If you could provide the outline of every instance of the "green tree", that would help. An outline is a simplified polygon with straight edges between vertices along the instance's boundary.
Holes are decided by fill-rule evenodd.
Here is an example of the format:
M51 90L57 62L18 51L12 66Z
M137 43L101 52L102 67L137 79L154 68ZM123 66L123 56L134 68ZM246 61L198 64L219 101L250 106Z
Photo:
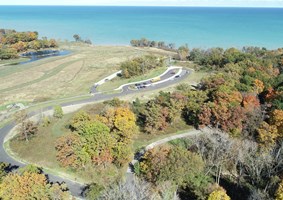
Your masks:
M58 118L56 119L61 119L64 115L62 107L59 105L58 105L54 107L53 117Z
M105 188L102 186L95 183L91 184L90 184L87 189L85 193L86 193L86 199L93 200L99 199L98 198L101 194L102 192Z

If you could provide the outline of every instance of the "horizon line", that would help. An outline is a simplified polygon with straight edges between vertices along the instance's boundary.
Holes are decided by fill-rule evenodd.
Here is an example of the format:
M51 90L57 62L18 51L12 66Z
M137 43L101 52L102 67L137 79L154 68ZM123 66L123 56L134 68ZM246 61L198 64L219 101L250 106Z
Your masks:
M69 5L56 5L52 4L48 5L49 4L44 5L34 4L22 5L24 4L12 5L6 5L0 4L0 6L57 6L74 7L78 6L83 7L186 7L205 8L283 8L283 4L282 6L242 6L234 5L236 6L230 5L232 6L226 5L218 5L214 6L196 5L119 5L115 4L111 5L110 4L102 5L102 4L97 5L91 4L87 5L75 5L77 4Z

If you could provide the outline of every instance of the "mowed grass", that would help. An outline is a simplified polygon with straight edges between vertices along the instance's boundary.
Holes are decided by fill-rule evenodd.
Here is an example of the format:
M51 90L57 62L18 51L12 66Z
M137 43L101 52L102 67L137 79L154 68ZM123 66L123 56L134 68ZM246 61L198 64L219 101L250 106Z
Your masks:
M119 77L113 79L105 83L97 88L98 91L107 91L115 89L124 84L140 81L141 81L153 78L160 75L161 74L167 69L166 67L162 67L162 68L155 69L151 71L146 74L139 76L132 77L128 79L123 78Z
M0 66L0 76L1 80L0 85L0 105L12 102L24 101L32 103L39 100L53 100L59 98L63 98L87 94L94 83L107 76L119 70L119 64L124 61L136 57L150 54L163 55L169 55L173 53L149 48L143 49L126 46L90 46L73 43L66 43L61 45L61 48L71 51L72 53L66 56L46 58L38 61L22 65Z
M68 133L66 126L73 114L69 114L64 116L61 120L54 120L50 126L45 128L46 127L39 127L39 134L35 137L31 138L28 142L20 140L15 138L10 141L10 148L15 155L20 158L31 163L35 163L40 166L43 166L49 168L59 168L59 164L56 160L56 153L55 146L57 138L63 135Z
M155 134L149 134L142 132L139 133L134 139L133 147L135 152L139 150L156 141L175 135L181 134L186 132L192 129L192 126L187 125L185 122L180 120L180 121L176 123L173 125L169 125L166 129L165 131L160 131L159 133Z

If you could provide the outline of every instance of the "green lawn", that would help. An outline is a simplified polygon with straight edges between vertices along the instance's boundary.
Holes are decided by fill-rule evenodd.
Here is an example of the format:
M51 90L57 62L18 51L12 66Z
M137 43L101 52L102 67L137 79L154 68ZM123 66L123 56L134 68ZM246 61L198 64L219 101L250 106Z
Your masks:
M155 69L144 75L132 77L132 78L127 79L119 77L113 79L103 84L97 88L99 92L100 91L106 91L113 90L124 84L140 81L153 78L160 75L167 69L166 67L162 67L162 68Z
M161 132L157 134L151 134L139 133L134 140L133 147L135 152L140 149L154 142L165 138L174 135L181 134L192 129L192 127L188 125L183 121L179 121L181 122L177 123L173 126L171 126L167 127L166 131Z

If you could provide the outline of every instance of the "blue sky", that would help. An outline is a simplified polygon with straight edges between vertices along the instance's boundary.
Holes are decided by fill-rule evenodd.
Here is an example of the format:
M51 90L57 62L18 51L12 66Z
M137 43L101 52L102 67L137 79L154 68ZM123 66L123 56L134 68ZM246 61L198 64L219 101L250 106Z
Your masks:
M0 0L0 5L118 5L122 6L126 5L131 6L226 6L249 7L283 7L283 0L8 0Z

